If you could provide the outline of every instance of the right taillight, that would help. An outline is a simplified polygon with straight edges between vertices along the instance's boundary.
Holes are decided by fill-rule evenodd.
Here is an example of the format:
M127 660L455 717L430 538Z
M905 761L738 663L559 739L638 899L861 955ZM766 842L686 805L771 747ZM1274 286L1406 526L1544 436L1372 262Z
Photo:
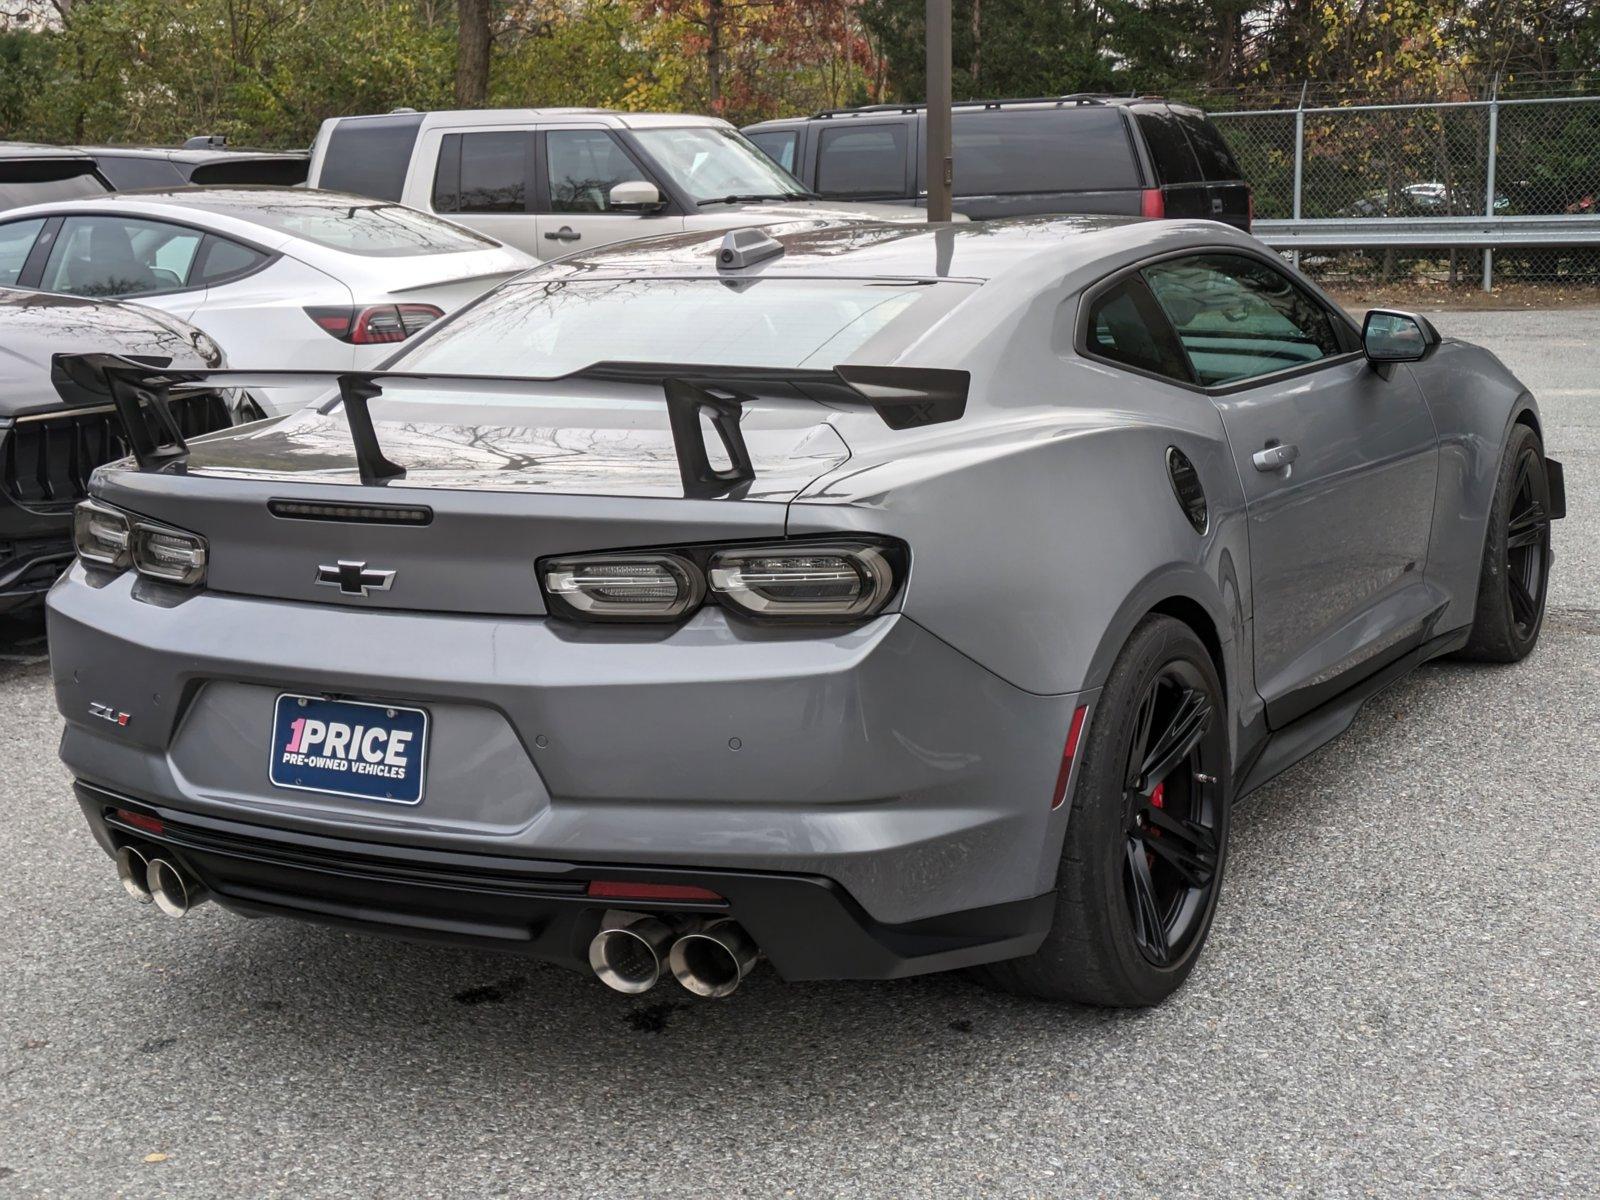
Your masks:
M307 307L304 311L320 329L339 340L358 345L399 343L420 331L445 314L442 309L430 304L386 304L360 307L326 306Z
M1141 217L1158 219L1165 217L1164 194L1160 188L1148 188L1141 191Z

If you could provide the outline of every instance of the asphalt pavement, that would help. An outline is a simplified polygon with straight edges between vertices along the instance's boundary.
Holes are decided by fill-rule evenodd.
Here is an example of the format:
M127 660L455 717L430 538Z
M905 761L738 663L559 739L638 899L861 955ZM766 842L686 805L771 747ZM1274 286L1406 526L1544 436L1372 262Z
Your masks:
M38 626L9 621L0 635L0 1197L611 1197L1412 1196L1600 1197L1600 821L1600 310L1439 315L1441 328L1493 346L1542 399L1550 453L1566 462L1571 515L1558 529L1550 615L1537 654L1516 668L1431 664L1371 702L1348 734L1243 803L1236 817L1226 891L1209 947L1186 988L1155 1012L1111 1013L997 997L959 975L898 982L787 985L762 971L726 1002L698 1002L671 983L631 1000L577 975L491 954L412 946L281 921L245 921L209 906L178 922L128 902L84 825L55 754L58 728Z

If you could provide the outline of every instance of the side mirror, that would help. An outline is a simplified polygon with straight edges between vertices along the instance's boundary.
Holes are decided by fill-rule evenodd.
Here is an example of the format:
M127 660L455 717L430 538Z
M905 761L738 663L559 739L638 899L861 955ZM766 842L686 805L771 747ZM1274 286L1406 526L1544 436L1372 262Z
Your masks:
M608 208L612 210L650 212L662 207L663 201L658 189L654 184L643 181L625 181L613 186L608 195Z
M1422 361L1432 354L1441 341L1439 333L1424 317L1399 311L1374 309L1366 313L1362 333L1363 351L1371 364L1382 366L1395 363Z

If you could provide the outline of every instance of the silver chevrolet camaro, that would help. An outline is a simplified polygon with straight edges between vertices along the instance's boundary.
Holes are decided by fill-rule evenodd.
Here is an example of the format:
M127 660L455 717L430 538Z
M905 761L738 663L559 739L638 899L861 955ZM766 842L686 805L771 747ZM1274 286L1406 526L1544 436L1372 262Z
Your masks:
M1372 311L1361 325L1251 237L1217 224L1075 217L939 226L826 220L613 247L540 266L442 322L378 371L328 378L329 398L297 413L186 443L164 414L171 399L207 389L305 386L304 373L188 371L95 354L57 357L72 394L117 406L135 458L99 469L76 519L77 562L49 595L49 635L66 762L85 816L134 897L177 916L208 896L228 909L510 951L593 972L620 992L641 993L669 973L699 995L727 995L763 957L784 979L885 978L967 966L1017 993L1125 1007L1158 1003L1192 970L1218 903L1233 803L1346 728L1362 702L1410 668L1443 654L1513 662L1537 642L1563 489L1533 398L1494 356L1407 314Z

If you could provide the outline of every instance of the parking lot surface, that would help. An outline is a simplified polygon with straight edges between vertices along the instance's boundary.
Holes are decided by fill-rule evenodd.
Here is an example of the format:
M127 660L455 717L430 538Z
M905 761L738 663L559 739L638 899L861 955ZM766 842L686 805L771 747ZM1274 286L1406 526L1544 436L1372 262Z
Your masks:
M1442 330L1491 345L1541 398L1549 452L1566 463L1571 517L1558 525L1550 612L1538 652L1517 668L1432 664L1375 699L1343 738L1244 802L1236 816L1228 880L1209 948L1187 986L1157 1011L1117 1014L996 997L959 975L897 982L787 985L761 970L729 1001L698 1002L670 981L642 998L619 997L592 980L506 957L381 941L289 922L240 920L210 905L177 922L128 901L84 825L54 752L59 727L36 625L0 625L0 1197L977 1196L1600 1195L1600 822L1600 333L1600 310L1438 315Z

